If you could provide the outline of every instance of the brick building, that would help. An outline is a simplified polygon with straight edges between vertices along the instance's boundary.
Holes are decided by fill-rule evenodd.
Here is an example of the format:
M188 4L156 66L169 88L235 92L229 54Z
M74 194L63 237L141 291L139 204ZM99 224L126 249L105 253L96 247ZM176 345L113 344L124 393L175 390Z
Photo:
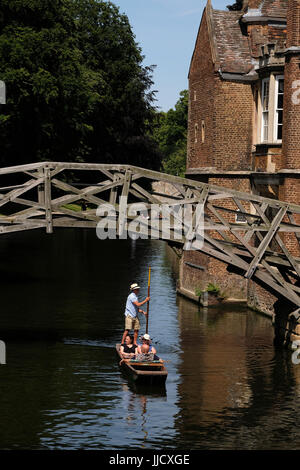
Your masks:
M189 120L188 124L187 177L214 184L300 204L299 178L300 174L300 0L239 0L226 11L214 10L209 0L202 16L189 71ZM182 258L179 291L193 295L197 287L203 289L209 281L217 284L231 297L248 299L248 304L265 312L271 312L274 299L270 294L238 275L229 273L224 264L199 253L185 252ZM291 250L299 249L290 245Z

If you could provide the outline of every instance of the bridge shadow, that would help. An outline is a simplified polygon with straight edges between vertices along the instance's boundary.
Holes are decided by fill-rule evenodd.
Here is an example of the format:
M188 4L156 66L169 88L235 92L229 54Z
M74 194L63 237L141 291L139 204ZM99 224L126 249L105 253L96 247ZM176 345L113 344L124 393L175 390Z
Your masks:
M279 298L274 304L274 334L274 346L277 348L281 348L284 346L288 346L292 341L292 335L294 334L296 327L298 323L297 320L291 313L295 311L295 305L291 302L284 298Z

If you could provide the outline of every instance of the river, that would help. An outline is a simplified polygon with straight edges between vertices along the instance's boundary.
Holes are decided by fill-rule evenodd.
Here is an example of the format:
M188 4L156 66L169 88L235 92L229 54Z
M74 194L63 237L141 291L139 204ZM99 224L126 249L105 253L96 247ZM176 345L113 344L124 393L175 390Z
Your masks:
M300 443L299 417L300 365L292 364L290 351L275 351L273 344L273 330L270 320L238 304L206 309L176 295L176 277L173 260L167 245L162 241L98 240L93 230L57 229L52 236L40 231L34 231L0 236L1 306L0 339L6 343L7 363L0 366L1 383L0 406L0 449L137 449L297 449ZM152 268L149 331L159 354L167 361L168 375L165 390L137 390L119 370L115 352L115 343L120 341L124 326L124 307L130 283L137 282L141 285L140 299L147 295L147 277L149 264ZM146 326L142 317L142 332Z

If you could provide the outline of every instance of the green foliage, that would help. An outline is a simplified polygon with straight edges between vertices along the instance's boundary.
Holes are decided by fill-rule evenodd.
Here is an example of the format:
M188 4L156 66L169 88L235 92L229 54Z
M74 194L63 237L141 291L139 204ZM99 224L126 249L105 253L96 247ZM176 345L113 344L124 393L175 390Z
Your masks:
M180 91L180 97L175 106L175 109L171 109L167 112L161 112L156 115L156 127L154 133L154 137L159 146L161 152L163 156L162 165L164 172L184 177L186 165L187 128L188 112L188 90Z
M227 295L225 291L221 291L220 287L212 283L208 283L208 284L205 290L201 290L200 288L196 287L195 291L195 295L199 297L201 297L203 293L204 292L208 292L216 296L221 300L223 300L227 298Z
M219 286L214 285L213 283L209 283L207 286L206 291L211 293L215 293L217 296L220 292L220 290Z
M199 296L200 298L203 293L204 292L208 292L210 293L218 296L220 294L220 290L219 286L217 286L212 283L208 283L206 289L202 290L200 288L196 287L195 291L195 295Z
M195 295L199 297L201 297L203 292L200 288L196 287L195 290Z
M150 134L154 113L152 105L154 95L150 91L152 67L142 67L142 51L136 43L127 17L120 14L118 8L109 1L87 0L0 0L0 79L7 83L7 104L0 109L0 165L45 160L107 162L127 163L160 169L160 153Z

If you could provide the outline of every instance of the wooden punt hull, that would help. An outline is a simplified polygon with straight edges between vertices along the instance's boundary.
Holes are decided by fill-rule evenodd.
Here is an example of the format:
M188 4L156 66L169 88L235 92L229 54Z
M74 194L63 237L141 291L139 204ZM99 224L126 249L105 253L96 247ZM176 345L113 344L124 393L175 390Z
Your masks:
M163 385L167 378L168 373L166 368L163 362L160 363L156 362L132 362L129 360L123 360L120 366L124 372L132 378L134 382L138 384L159 385ZM120 362L122 357L120 353L120 344L116 344L116 351Z

